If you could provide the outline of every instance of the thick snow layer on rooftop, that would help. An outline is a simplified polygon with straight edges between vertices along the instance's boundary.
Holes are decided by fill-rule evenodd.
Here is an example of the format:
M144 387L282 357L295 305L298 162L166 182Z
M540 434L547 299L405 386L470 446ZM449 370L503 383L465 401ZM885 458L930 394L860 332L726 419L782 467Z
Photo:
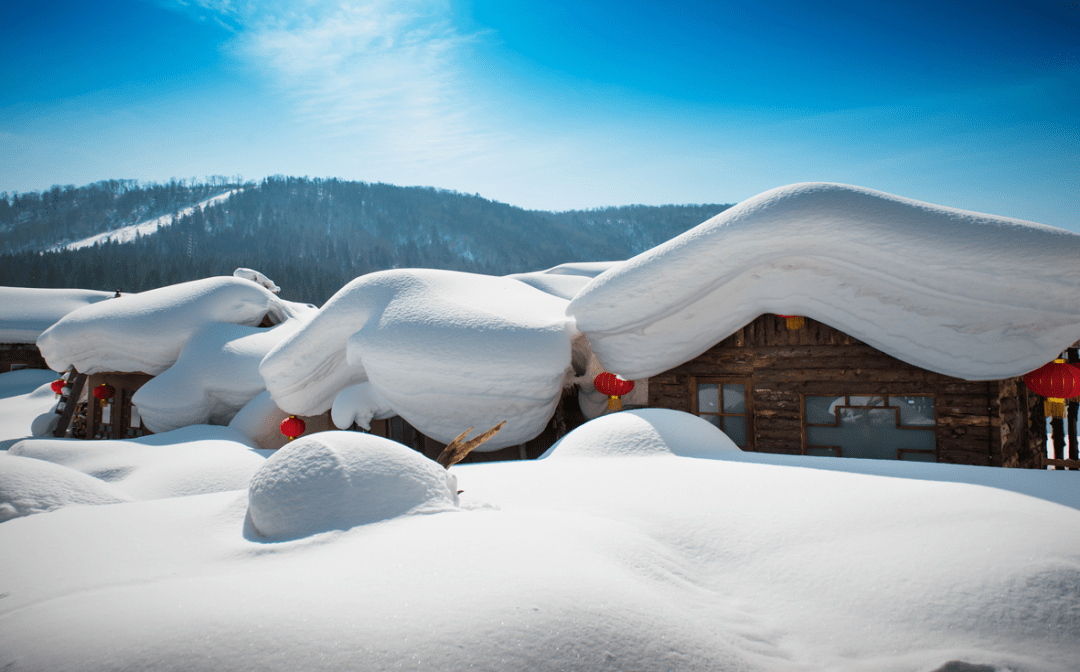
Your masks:
M53 289L10 287L0 287L0 343L34 343L41 334L53 324L72 311L115 296L113 292L73 289Z
M135 393L132 401L139 408L143 422L152 432L164 432L195 424L228 424L245 405L266 389L258 366L267 353L302 324L302 319L291 319L271 328L260 328L234 324L208 323L185 342L175 363L159 375L149 381Z
M0 522L0 664L15 670L276 670L318 669L439 671L473 669L581 672L645 670L781 672L920 672L987 669L1040 672L1072 672L1080 655L1080 511L1054 499L1077 484L1076 472L1035 472L989 468L739 453L683 413L616 413L583 426L563 439L580 450L538 461L442 467L409 463L397 447L375 461L365 460L365 437L344 435L347 446L305 454L287 447L257 471L279 490L265 500L283 514L298 506L300 536L283 542L252 533L252 486L231 491L106 504L75 500L72 475L119 488L125 479L106 481L68 467L100 458L0 456L2 461L36 462L37 498L70 498L55 509ZM462 494L454 507L448 490L426 516L407 506L387 516L362 516L384 504L425 504L427 496L404 500L383 487L401 476L430 470L431 479L454 474ZM158 462L163 485L190 443L175 433L158 437L154 450L116 452L108 441L101 472L148 471ZM361 493L327 502L333 515L312 508L321 493L347 491L346 475L370 479ZM223 446L198 456L201 468L231 464L234 453ZM1034 496L1010 490L1009 480L1030 477ZM868 466L889 469L887 473L858 473ZM332 516L336 525L311 525ZM685 450L709 459L679 456Z
M571 301L568 311L606 369L634 380L656 374L695 357L763 313L805 315L843 331L903 361L944 374L971 380L998 379L1025 374L1048 362L1080 336L1080 235L1043 225L937 206L858 187L808 182L771 190L737 205L701 225L596 277Z
M593 278L617 264L619 262L582 262L563 264L543 271L513 274L504 277L515 279L547 293L560 297L569 301Z
M542 432L558 401L571 364L571 335L565 312L567 301L512 279L447 271L421 269L374 272L353 280L330 299L313 319L269 353L259 369L276 403L287 412L311 416L330 409L339 392L367 380L389 407L426 435L446 444L470 426L476 435L505 420L508 425L481 448L491 450L524 442Z
M118 298L83 307L68 314L42 333L36 342L51 369L62 371L73 365L81 372L88 374L107 371L140 372L155 375L163 372L176 362L185 343L197 332L212 323L256 326L268 315L275 324L298 318L312 310L302 305L283 301L257 283L246 279L225 276L208 278L164 287L140 293L125 294Z
M175 218L181 218L193 214L196 209L208 207L222 202L242 189L234 189L203 200L196 204L169 214L92 236L73 242L53 247L52 251L67 250L75 250L109 242L122 243L134 242L138 237L153 234L160 228L170 226Z

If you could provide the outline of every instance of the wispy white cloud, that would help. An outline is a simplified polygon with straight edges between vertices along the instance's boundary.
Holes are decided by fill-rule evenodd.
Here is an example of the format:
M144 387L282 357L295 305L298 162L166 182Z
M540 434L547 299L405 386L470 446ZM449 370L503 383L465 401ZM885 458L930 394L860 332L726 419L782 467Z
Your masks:
M215 20L236 33L229 49L260 71L278 91L292 99L302 122L318 126L320 133L362 143L364 153L403 160L475 160L507 140L483 123L482 103L470 97L463 61L480 36L461 32L453 23L450 0L378 0L363 2L311 0L171 0L171 6L206 20Z

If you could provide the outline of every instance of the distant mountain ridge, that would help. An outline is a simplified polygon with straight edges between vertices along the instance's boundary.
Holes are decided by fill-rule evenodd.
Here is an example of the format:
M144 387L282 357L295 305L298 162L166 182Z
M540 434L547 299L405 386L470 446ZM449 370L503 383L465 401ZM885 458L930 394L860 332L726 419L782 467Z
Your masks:
M241 266L259 269L281 285L283 298L321 304L348 281L364 273L398 267L437 268L502 275L551 267L566 262L626 259L675 236L723 211L730 205L629 206L566 212L530 211L472 195L426 187L410 187L326 179L275 177L242 185L222 179L141 186L131 181L106 181L80 188L65 187L38 194L0 195L0 285L137 291L211 275L226 274ZM133 227L165 216L168 226ZM205 207L190 207L212 198Z

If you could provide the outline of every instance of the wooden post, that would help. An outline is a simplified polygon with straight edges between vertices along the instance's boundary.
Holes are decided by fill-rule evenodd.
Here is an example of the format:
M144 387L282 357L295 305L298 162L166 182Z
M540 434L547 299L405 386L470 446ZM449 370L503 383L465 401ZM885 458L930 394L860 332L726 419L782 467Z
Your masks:
M81 374L73 369L68 378L68 385L69 393L61 398L65 405L56 429L54 431L53 436L63 438L66 434L71 424L80 396L88 378L86 374Z
M1078 451L1077 438L1078 410L1080 410L1080 403L1075 399L1068 401L1067 427L1068 431L1069 459L1074 460L1080 459L1080 451ZM1071 364L1080 364L1080 349L1075 347L1067 348L1066 355L1067 362Z

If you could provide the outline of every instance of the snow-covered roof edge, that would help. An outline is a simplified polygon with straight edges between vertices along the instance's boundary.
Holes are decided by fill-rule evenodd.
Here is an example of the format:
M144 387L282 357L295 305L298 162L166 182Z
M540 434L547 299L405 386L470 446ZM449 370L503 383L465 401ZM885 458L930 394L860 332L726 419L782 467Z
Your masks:
M902 360L939 373L972 380L997 379L1024 374L1043 365L1080 336L1080 235L1039 224L934 205L859 187L826 183L806 183L777 188L753 197L677 237L616 266L596 277L579 292L567 309L605 367L630 379L646 378L690 360L763 313L802 314L828 324Z

